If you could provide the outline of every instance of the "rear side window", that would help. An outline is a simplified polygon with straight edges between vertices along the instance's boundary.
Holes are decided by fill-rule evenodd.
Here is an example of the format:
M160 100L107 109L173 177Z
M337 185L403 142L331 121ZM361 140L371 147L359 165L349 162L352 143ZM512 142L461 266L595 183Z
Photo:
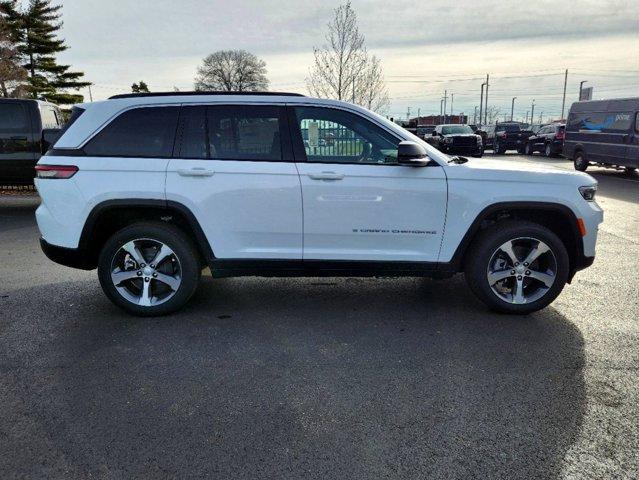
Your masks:
M158 157L162 158L171 157L172 153L179 110L179 107L147 107L128 110L117 117L94 137L83 149L88 156L142 157Z
M571 114L568 121L568 131L612 132L627 132L631 127L633 116L632 112L581 112Z
M52 129L59 128L60 122L58 118L57 113L54 108L46 106L41 107L41 113L42 129Z
M0 105L0 130L6 132L26 132L30 131L29 118L26 108L22 104L9 102L5 103L3 101Z
M281 133L284 119L282 108L277 106L231 105L223 106L205 106L183 107L183 128L180 158L195 158L225 160L269 161L282 161Z

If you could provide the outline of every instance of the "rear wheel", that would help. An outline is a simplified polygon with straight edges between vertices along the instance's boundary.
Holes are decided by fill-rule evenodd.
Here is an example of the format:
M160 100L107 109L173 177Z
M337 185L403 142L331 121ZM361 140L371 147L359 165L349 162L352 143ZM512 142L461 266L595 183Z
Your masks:
M569 269L569 261L566 249L561 240L550 230L540 225L526 221L509 220L498 223L485 230L476 238L466 256L465 276L470 288L478 298L494 310L505 313L526 314L542 309L551 303L559 294L567 281Z
M196 249L186 235L176 227L155 223L140 223L124 228L112 236L106 243L100 255L98 265L98 273L102 289L112 302L126 311L135 315L146 316L164 315L176 311L188 301L195 291L199 281L201 270Z
M584 153L581 151L577 151L576 153L575 151L573 162L574 160L574 168L579 171L586 171L589 165L589 163L586 158Z

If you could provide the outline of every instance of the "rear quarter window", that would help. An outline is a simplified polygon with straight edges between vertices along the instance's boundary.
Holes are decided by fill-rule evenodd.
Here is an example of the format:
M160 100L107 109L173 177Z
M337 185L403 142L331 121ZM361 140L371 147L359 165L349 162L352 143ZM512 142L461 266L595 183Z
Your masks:
M84 150L88 156L140 157L153 157L166 158L172 156L173 147L179 111L179 107L142 107L125 111L113 120L85 145Z
M11 103L4 103L0 103L0 131L7 132L26 132L30 131L29 118L28 112L23 104L10 102Z

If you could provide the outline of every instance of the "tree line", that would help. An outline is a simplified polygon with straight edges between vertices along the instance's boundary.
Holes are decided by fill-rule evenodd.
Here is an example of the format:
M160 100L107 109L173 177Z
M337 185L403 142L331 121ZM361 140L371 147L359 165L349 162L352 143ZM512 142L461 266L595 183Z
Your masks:
M50 0L32 0L23 8L17 0L0 0L0 95L4 97L20 97L43 98L62 105L83 102L82 94L67 91L89 86L90 82L83 80L84 73L72 70L69 65L62 65L57 62L56 55L68 48L63 40L57 36L62 26L60 9L62 5L52 5Z

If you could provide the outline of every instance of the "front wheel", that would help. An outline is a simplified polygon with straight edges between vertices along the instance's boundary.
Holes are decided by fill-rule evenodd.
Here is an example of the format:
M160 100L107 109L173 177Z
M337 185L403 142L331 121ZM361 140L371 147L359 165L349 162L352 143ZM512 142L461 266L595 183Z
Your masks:
M547 143L549 144L546 144L544 152L545 156L549 158L553 156L553 152L551 144Z
M115 234L107 241L100 254L98 264L98 274L103 291L112 302L131 314L142 316L164 315L176 311L188 302L198 286L201 270L196 249L188 237L179 229L173 226L157 223L140 223L126 227Z
M524 150L524 154L528 156L532 155L533 153L532 147L530 143L527 142L525 145Z
M492 309L503 313L526 314L542 309L548 305L559 295L568 279L569 269L569 258L563 242L551 231L545 227L528 221L507 220L496 224L481 232L465 256L465 276L469 286L476 296Z

